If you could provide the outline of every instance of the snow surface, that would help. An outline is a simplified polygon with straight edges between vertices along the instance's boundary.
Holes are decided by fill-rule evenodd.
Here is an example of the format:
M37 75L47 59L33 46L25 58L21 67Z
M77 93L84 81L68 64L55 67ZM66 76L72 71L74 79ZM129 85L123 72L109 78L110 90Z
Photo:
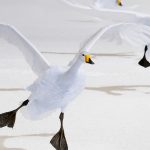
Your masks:
M141 68L137 64L143 54L143 47L136 48L124 44L120 46L115 43L99 42L91 49L92 53L96 53L94 56L95 66L85 65L81 68L85 70L87 77L87 83L86 88L82 94L69 106L65 114L65 128L66 136L70 150L145 150L150 150L150 98L150 69ZM73 57L83 42L103 24L94 20L90 17L81 14L69 8L58 0L32 0L28 1L22 0L0 0L0 22L11 24L20 30L43 54L51 64L66 65ZM14 109L23 101L28 98L30 93L23 90L37 78L31 71L19 51L12 46L1 40L0 45L0 113ZM30 121L25 119L20 112L17 115L16 124L13 129L4 128L0 129L0 150L51 150L55 149L48 143L59 127L59 121L58 117L60 112L58 111L47 118L37 121ZM133 0L130 4L140 4L138 11L150 13L149 6L150 2L147 0ZM89 0L77 0L83 4L92 2Z

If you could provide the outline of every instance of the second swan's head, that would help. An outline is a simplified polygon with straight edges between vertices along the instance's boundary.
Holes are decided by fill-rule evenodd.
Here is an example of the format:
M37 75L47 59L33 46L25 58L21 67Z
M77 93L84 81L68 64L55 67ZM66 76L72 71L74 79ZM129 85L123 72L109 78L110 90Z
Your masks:
M121 0L117 0L117 4L120 6L123 6Z

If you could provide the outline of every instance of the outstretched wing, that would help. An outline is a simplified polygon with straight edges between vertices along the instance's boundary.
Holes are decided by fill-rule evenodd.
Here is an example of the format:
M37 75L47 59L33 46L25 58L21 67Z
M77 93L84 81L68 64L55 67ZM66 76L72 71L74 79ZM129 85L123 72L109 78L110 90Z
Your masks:
M86 10L91 9L91 7L82 5L75 2L73 2L69 0L60 0L65 3L66 3L66 4L71 6L74 7L84 9L88 9Z
M102 39L109 41L116 41L118 43L123 43L125 41L134 46L139 46L143 45L142 46L146 45L150 43L150 27L145 25L137 24L121 24L117 26L107 30L110 30L106 32L102 37Z
M106 40L110 42L111 40L111 42L115 41L119 43L126 42L134 46L141 46L149 45L150 41L150 27L145 25L136 24L132 23L118 23L120 24L115 24L111 25L101 28L88 39L86 40L79 50L79 53L84 52L89 52L94 45L95 45L98 40ZM77 57L76 55L73 60L69 63L69 66L73 64Z
M12 44L20 50L23 54L23 55L33 71L35 73L39 76L40 75L49 68L48 62L47 62L41 54L27 39L18 31L13 27L9 25L1 24L0 25L0 38L4 39L5 40L11 44Z
M116 41L118 43L127 42L132 45L134 46L145 45L150 43L150 27L145 25L136 24L130 23L122 23L118 24L107 26L103 28L101 28L85 42L81 48L80 51L90 51L90 50L99 39L103 40L112 41Z
M101 6L103 2L106 6L108 2L109 1L102 0L102 3L98 4L95 5L95 4L87 9L82 9L85 7L82 5L76 4L76 5L70 0L59 0L61 1L65 4L68 4L65 6L69 6L68 8L69 10L69 7L75 11L79 11L82 15L83 14L87 16L87 15L93 17L99 18L107 22L113 22L117 23L121 22L128 23L126 22L130 23L128 22L143 24L148 25L147 22L149 22L150 18L150 17L144 14L135 12L134 11L130 11L130 9L123 9L125 8L117 9L118 8L113 9L109 7L103 7ZM112 5L112 3L113 3L117 4L113 1L108 0L111 2L109 2L110 4L108 5ZM96 5L100 5L99 7Z
M66 4L71 6L75 8L85 9L89 10L87 9L95 9L99 10L104 9L108 9L113 10L111 9L126 10L132 10L138 7L138 5L136 5L128 7L125 3L123 0L123 2L120 0L98 0L92 1L94 2L88 5L83 5L73 1L74 0L60 0L65 3L66 3Z
M101 28L89 38L85 41L79 50L79 53L84 52L89 52L94 45L95 45L98 40L106 40L110 42L111 40L111 42L115 41L119 43L126 42L134 46L144 45L148 45L150 42L150 27L145 25L136 24L130 23L118 23L120 24L115 24L111 25ZM77 57L76 55L73 60L68 64L69 66L73 64Z

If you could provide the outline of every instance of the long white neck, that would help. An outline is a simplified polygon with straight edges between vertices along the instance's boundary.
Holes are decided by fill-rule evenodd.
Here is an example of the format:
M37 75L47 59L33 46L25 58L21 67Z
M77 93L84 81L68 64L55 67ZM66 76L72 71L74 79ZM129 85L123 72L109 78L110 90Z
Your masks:
M76 56L76 60L74 60L74 61L70 66L70 67L66 73L69 74L76 74L80 68L83 63L83 61L78 57L80 56Z

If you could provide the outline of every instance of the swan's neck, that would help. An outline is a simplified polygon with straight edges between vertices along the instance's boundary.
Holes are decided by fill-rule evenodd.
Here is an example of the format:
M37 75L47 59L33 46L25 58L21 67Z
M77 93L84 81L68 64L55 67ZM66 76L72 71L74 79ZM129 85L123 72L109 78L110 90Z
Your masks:
M83 62L78 56L75 61L71 64L69 70L68 68L67 74L74 74L78 73L78 72L80 68L83 63Z

